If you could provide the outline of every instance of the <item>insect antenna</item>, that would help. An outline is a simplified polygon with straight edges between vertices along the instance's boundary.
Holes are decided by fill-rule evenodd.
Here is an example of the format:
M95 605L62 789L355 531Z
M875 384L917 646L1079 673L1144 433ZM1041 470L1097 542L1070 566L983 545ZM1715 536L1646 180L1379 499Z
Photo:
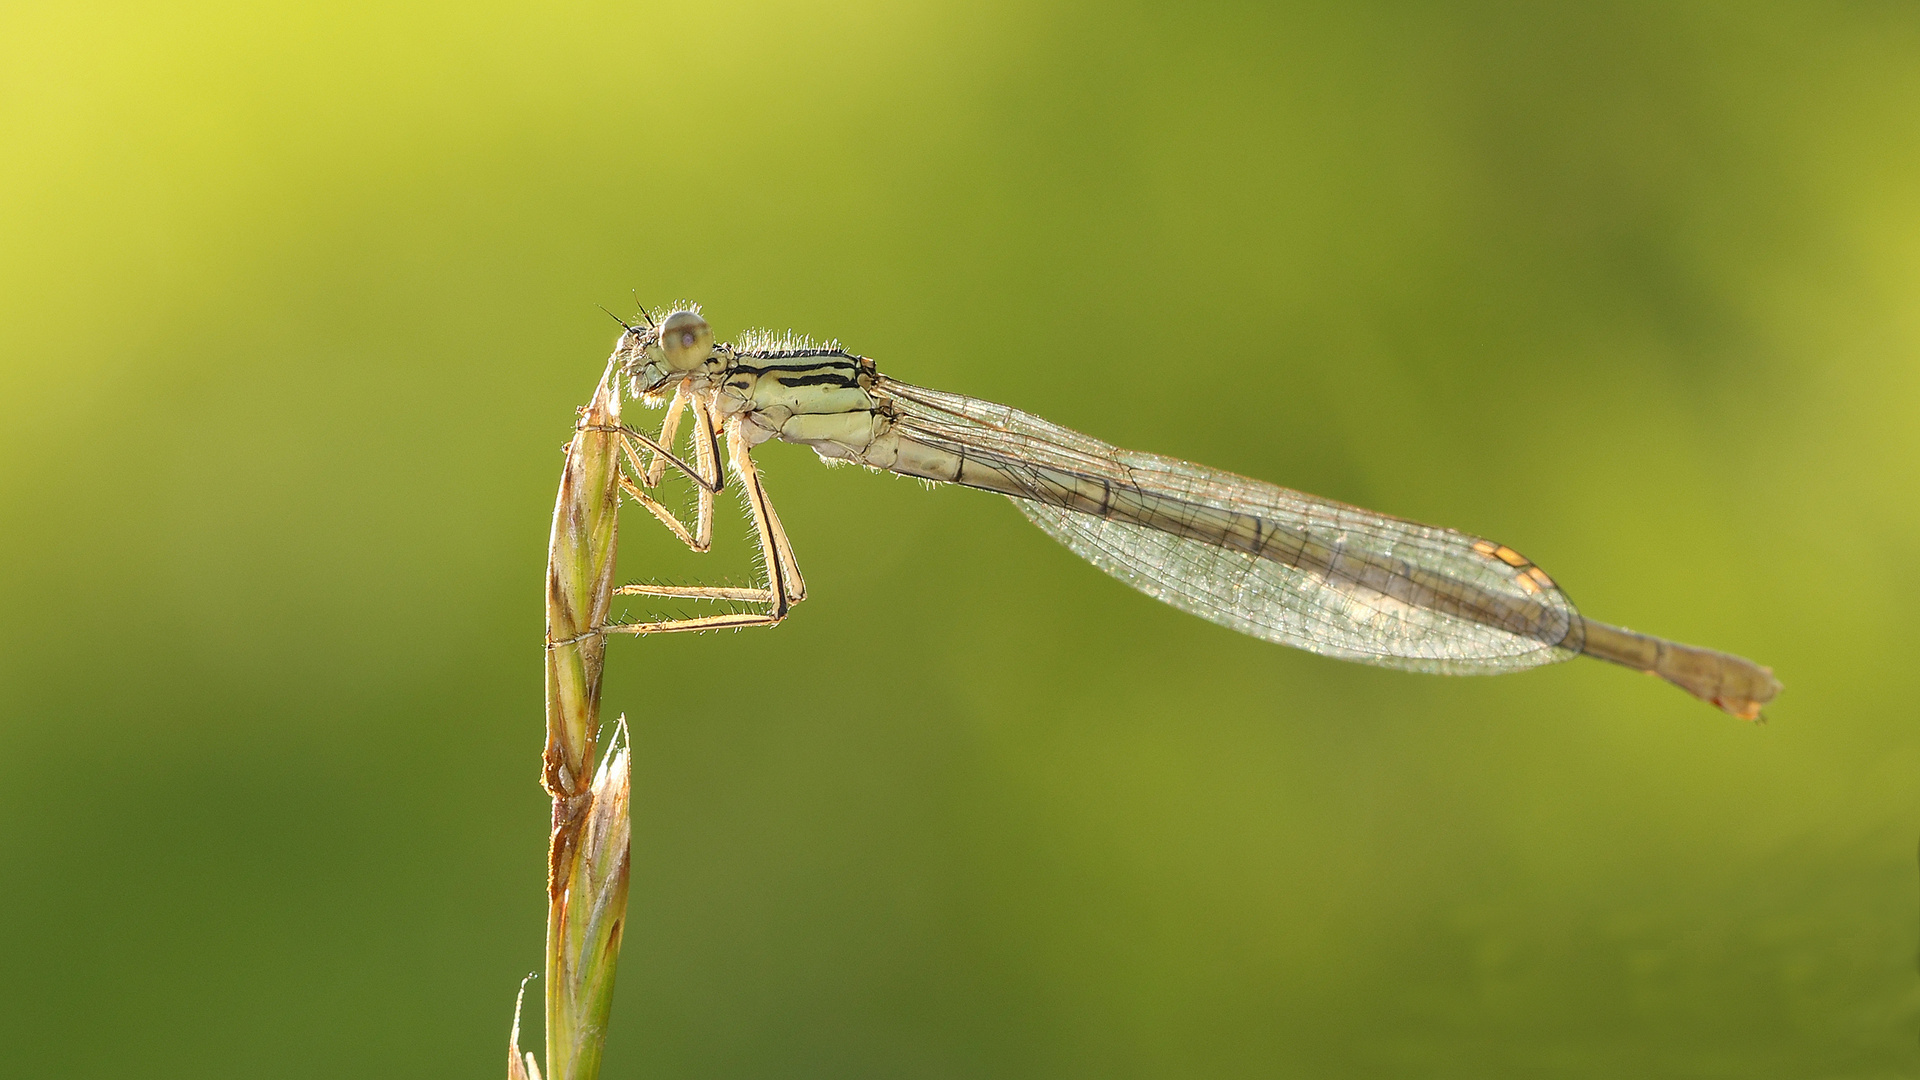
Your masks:
M597 305L604 312L625 328L628 333L637 333L636 328L632 326L603 306Z

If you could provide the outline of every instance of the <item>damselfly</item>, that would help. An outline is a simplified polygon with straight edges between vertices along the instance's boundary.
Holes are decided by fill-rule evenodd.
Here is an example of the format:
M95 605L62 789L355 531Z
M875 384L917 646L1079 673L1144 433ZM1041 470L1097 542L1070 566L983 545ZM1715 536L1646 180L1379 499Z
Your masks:
M1335 502L1182 460L1122 449L1006 406L902 383L837 345L754 333L733 344L717 343L697 308L688 306L625 330L610 362L633 396L667 409L657 438L623 425L617 427L626 462L619 484L695 551L707 551L712 536L713 498L728 482L719 460L722 440L751 512L767 574L765 588L626 584L620 594L743 603L746 611L608 625L606 631L636 634L774 625L807 594L792 548L753 463L752 449L771 439L808 445L823 459L1004 494L1044 531L1111 575L1173 606L1247 634L1340 659L1440 674L1489 674L1521 670L1585 654L1658 676L1736 716L1753 720L1782 687L1769 670L1744 658L1656 638L1583 618L1552 577L1507 545ZM694 521L685 523L652 494L671 465L697 486ZM693 462L672 452L682 424L691 417Z

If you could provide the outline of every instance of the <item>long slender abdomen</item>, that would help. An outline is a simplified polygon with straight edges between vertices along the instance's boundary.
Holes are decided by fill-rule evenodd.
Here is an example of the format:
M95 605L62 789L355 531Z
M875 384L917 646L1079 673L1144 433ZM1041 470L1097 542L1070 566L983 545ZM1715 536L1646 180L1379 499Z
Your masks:
M1738 656L1682 644L1586 619L1569 609L1498 593L1425 568L1349 553L1312 535L1272 529L1254 515L1150 493L1128 484L1074 471L1008 462L991 452L971 454L891 433L884 456L869 463L901 474L992 491L1106 519L1119 520L1280 563L1333 583L1364 589L1385 598L1506 631L1514 635L1656 675L1735 716L1753 721L1782 688L1770 669ZM1540 572L1511 550L1484 542L1475 549L1536 575ZM1531 580L1552 585L1542 575Z
M1739 656L1674 642L1588 619L1582 653L1657 676L1735 716L1748 720L1759 720L1761 709L1783 689L1769 668Z

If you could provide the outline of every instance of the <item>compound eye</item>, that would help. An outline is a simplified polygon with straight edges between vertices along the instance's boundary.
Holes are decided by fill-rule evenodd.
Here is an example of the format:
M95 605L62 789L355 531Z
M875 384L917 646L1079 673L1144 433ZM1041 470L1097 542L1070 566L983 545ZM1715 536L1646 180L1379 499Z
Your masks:
M700 315L691 311L680 311L669 315L660 328L660 344L671 366L677 370L687 371L699 366L711 355L713 343L709 325Z

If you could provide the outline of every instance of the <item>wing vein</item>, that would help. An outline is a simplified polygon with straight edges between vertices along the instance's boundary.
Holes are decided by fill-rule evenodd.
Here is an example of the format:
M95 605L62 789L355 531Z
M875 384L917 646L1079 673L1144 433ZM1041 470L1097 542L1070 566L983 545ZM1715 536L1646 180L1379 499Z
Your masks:
M881 378L874 393L889 405L898 435L965 458L970 467L992 470L994 489L1010 496L1031 521L1096 567L1173 606L1248 634L1326 655L1391 667L1458 674L1494 674L1561 660L1578 653L1585 626L1567 596L1510 549L1464 533L1409 521L1173 458L1122 449L1009 407Z

